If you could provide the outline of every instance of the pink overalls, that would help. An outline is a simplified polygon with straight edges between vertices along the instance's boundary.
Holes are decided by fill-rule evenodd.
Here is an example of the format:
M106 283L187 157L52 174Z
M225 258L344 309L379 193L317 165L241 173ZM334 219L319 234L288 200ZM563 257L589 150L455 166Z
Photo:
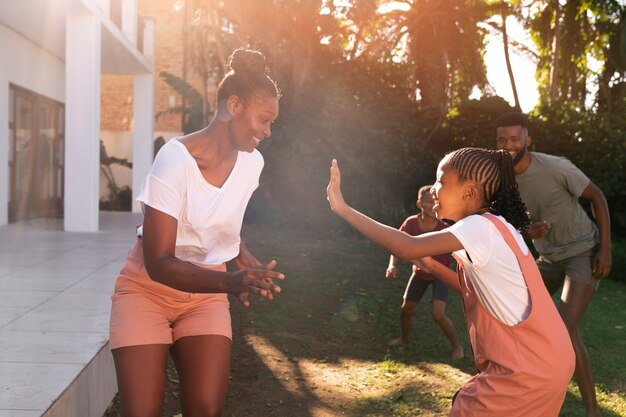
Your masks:
M524 255L509 229L494 215L484 214L496 227L516 256L529 291L532 309L526 320L514 326L508 326L493 316L479 301L459 259L459 277L464 310L476 365L480 373L471 378L457 393L449 416L552 417L558 416L575 364L575 356L568 332L553 302L544 286L541 276L531 253Z

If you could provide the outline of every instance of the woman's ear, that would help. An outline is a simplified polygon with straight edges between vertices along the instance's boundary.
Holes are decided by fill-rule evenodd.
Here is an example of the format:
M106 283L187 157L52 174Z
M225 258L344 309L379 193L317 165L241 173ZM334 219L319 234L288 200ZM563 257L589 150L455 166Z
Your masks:
M243 106L243 104L238 96L234 95L230 95L227 100L226 107L228 114L232 117L236 116L241 110Z

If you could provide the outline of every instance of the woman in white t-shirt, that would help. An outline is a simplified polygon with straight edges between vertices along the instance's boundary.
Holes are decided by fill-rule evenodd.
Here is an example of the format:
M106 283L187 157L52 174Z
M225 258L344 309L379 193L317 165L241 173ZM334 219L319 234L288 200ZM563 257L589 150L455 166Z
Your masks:
M461 294L473 353L479 373L470 379L455 395L450 416L495 417L557 416L565 396L567 385L574 371L574 352L566 329L544 285L533 257L518 231L528 227L530 220L518 191L510 155L505 151L493 151L475 148L462 148L445 156L439 164L436 183L431 189L435 204L434 209L438 218L452 220L456 223L447 229L413 237L377 222L353 209L344 202L340 187L340 174L337 162L333 160L327 194L332 210L366 236L402 260L413 260L425 271L433 274ZM458 276L445 266L427 257L452 252L459 264Z
M182 386L181 403L184 416L214 416L222 414L228 384L232 333L227 293L238 295L247 307L249 293L272 299L280 289L272 280L284 278L283 274L273 271L276 261L263 265L247 250L240 237L243 216L251 194L256 190L264 161L256 146L271 134L270 124L278 117L280 91L267 73L264 56L257 51L235 50L230 59L230 69L218 87L216 116L208 127L169 142L161 148L137 199L144 215L143 224L138 229L138 238L116 282L110 321L110 343L116 367L122 415L160 416L164 393L167 356L170 352L177 367ZM225 263L233 259L240 270L227 273Z

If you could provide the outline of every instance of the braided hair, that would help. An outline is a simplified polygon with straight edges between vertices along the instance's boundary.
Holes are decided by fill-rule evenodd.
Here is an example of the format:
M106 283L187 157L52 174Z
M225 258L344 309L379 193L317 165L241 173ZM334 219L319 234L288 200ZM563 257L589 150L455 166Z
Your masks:
M511 156L505 150L491 150L467 147L459 149L446 155L446 164L456 170L460 181L470 180L482 186L484 200L492 214L501 215L519 231L524 231L530 224L530 218L525 205L521 199L515 177Z
M269 77L265 57L261 52L251 50L238 49L233 52L229 58L229 64L230 70L224 77L218 86L217 93L217 98L218 104L227 100L230 96L234 95L245 101L252 97L257 97L266 96L280 99L281 93L276 83Z

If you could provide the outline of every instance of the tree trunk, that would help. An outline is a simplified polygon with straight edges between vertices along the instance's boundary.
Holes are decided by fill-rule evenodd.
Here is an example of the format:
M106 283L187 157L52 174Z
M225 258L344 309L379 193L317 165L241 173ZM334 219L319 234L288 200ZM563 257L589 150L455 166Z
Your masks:
M515 103L515 107L519 112L521 109L518 94L510 60L509 51L509 46L507 29L506 22L507 17L506 6L503 6L501 16L502 14L502 26L503 42L505 59L508 73L513 93Z
M557 87L557 81L559 66L559 59L561 39L560 34L560 27L561 9L558 0L553 1L555 12L555 23L552 46L552 62L550 72L549 97L549 104L553 104L555 99Z

